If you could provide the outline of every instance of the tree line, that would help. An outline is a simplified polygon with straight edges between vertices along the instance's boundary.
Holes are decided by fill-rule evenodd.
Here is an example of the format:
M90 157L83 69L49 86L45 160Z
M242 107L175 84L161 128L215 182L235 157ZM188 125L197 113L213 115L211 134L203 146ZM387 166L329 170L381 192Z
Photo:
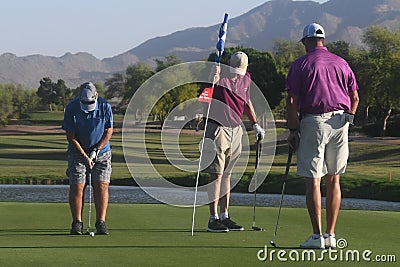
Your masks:
M391 30L383 26L370 26L363 35L363 42L365 48L353 48L345 41L338 41L326 43L328 50L344 58L355 72L360 89L360 103L357 115L357 124L366 126L372 124L379 127L379 134L385 134L387 127L388 120L399 112L400 103L400 29ZM253 48L239 47L226 48L220 63L229 64L230 55L239 50L244 51L249 57L249 65L248 70L251 74L253 80L264 94L276 118L285 118L285 78L291 63L297 58L305 54L302 43L285 40L276 40L271 51L260 51ZM78 88L68 88L63 80L54 81L45 77L40 82L40 86L35 90L26 90L20 85L0 84L0 124L6 124L10 118L19 118L29 112L36 110L62 110L71 99L77 96ZM144 62L129 66L124 73L115 73L103 83L99 82L95 84L99 91L100 95L108 100L112 100L115 110L124 112L132 96L141 85L154 74L176 64L183 62L174 55L169 55L162 59L155 59L155 68ZM162 122L173 108L186 100L195 98L205 86L204 84L190 84L181 86L168 91L151 109L147 102L151 103L151 94L148 101L144 101L141 113L145 112ZM213 52L206 60L214 61L215 56Z

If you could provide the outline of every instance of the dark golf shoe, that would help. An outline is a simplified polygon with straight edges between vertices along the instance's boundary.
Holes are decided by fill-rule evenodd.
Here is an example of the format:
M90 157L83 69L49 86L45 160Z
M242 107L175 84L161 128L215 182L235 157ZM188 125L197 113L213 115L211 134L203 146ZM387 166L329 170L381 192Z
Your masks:
M82 235L83 223L84 222L78 221L74 221L73 223L72 221L70 233L72 235Z
M243 231L244 229L244 227L231 220L230 218L225 218L227 219L221 220L221 223L225 226L231 231Z
M209 221L207 229L208 232L220 233L221 232L229 232L229 230L226 226L221 223L219 219L216 219L211 222Z
M95 225L97 231L96 234L99 235L108 235L109 233L108 229L107 229L105 221L97 221Z

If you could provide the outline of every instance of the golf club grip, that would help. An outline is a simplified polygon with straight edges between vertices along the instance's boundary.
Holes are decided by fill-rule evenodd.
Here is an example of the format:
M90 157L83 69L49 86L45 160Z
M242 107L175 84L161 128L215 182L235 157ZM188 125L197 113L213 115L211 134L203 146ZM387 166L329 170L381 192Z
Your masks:
M256 145L256 156L255 169L257 169L258 168L261 154L262 144L260 140L257 140Z
M285 181L287 180L289 171L290 169L291 163L293 152L293 150L291 149L289 149L288 157L286 167L285 174L285 178L284 176Z

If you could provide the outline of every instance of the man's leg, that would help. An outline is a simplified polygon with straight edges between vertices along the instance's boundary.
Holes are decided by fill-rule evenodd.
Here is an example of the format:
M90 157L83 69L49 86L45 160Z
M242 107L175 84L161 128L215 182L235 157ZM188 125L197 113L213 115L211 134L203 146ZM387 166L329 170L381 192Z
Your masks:
M96 161L95 165L92 170L92 183L94 195L94 200L96 211L96 221L95 226L98 234L107 234L109 233L105 223L108 204L109 198L109 188L110 178L112 170L111 165L111 151L108 151L99 156Z
M329 175L329 174L325 176L326 178L326 187L327 191L326 200L326 219L327 223L326 228L326 234L334 234L336 223L340 209L341 201L340 175Z
M107 182L97 181L93 181L92 184L93 184L94 200L95 205L96 209L96 221L95 225L96 229L96 233L101 235L105 235L109 234L105 221L108 204L109 195L108 191L108 187L109 183Z
M216 174L210 174L210 176L209 183L207 187L208 195L210 203L209 205L210 215L210 219L208 223L207 231L212 232L228 232L229 230L226 226L222 225L219 219L218 212L218 205L220 197L222 175Z
M83 201L85 184L83 183L81 184L72 184L70 185L69 196L69 201L71 213L73 221L82 221Z
M84 190L85 186L84 182L79 184L72 184L70 185L69 196L69 202L72 218L72 223L71 227L70 234L75 235L82 235L83 226L82 217L84 198Z
M321 178L306 178L306 199L307 207L313 230L313 235L306 241L299 246L305 248L314 248L321 249L325 248L325 244L324 239L322 235L322 220L321 216L322 211L321 202L321 197L320 186Z
M221 181L220 198L219 200L220 210L221 213L228 213L230 196L230 182L231 174L228 174L223 176Z
M229 208L230 194L230 182L231 174L227 174L222 177L221 188L221 192L219 193L223 196L221 196L219 202L221 215L220 217L221 223L225 226L231 231L243 231L244 227L231 220L228 212Z
M229 230L238 231L243 231L245 227L239 225L230 218L228 210L229 210L230 199L231 181L231 173L237 161L240 156L242 148L241 140L242 140L243 131L241 127L235 127L230 130L229 137L229 148L226 152L228 155L226 162L225 161L226 166L224 174L222 178L221 190L220 195L221 195L220 202L220 210L221 214L220 218L222 224L229 228Z
M306 178L306 202L308 211L312 225L314 235L315 234L321 235L322 233L322 217L321 212L322 207L321 200L321 195L320 186L321 178Z
M105 221L106 219L106 214L108 205L109 195L109 190L108 192L109 182L93 181L93 185L94 199L96 210L96 221Z
M222 175L218 174L210 174L209 183L207 187L208 197L210 202L209 207L210 212L210 216L213 216L218 215L218 204L220 196L221 187Z

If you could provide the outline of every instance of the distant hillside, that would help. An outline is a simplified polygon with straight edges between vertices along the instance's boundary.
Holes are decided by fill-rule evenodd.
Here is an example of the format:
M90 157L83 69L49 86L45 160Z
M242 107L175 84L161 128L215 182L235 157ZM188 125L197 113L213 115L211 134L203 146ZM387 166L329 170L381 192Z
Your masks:
M67 85L71 87L78 85L84 80L104 80L109 74L109 70L105 63L93 56L87 53L78 53L73 55L68 53L61 57L54 57L38 55L34 55L22 57L18 57L13 54L5 53L0 56L0 82L5 83L19 83L32 88L37 88L39 85L39 81L44 77L51 77L52 80L62 79L67 82Z
M323 25L326 31L328 41L344 40L354 46L361 46L363 32L369 25L384 25L390 28L400 28L400 0L331 0L323 4L310 1L272 0L238 17L229 19L227 39L227 46L234 46L241 45L262 50L270 50L277 39L299 40L304 26L311 22L317 22ZM185 61L200 60L205 58L215 50L215 45L220 24L206 27L191 28L164 36L151 39L128 51L113 57L100 60L87 53L67 54L59 58L39 55L20 57L7 53L0 56L0 83L20 83L27 87L38 88L40 79L47 76L54 80L63 79L69 87L74 87L87 80L102 81L115 72L125 71L127 66L142 61L153 63L154 58L162 58L173 53Z

